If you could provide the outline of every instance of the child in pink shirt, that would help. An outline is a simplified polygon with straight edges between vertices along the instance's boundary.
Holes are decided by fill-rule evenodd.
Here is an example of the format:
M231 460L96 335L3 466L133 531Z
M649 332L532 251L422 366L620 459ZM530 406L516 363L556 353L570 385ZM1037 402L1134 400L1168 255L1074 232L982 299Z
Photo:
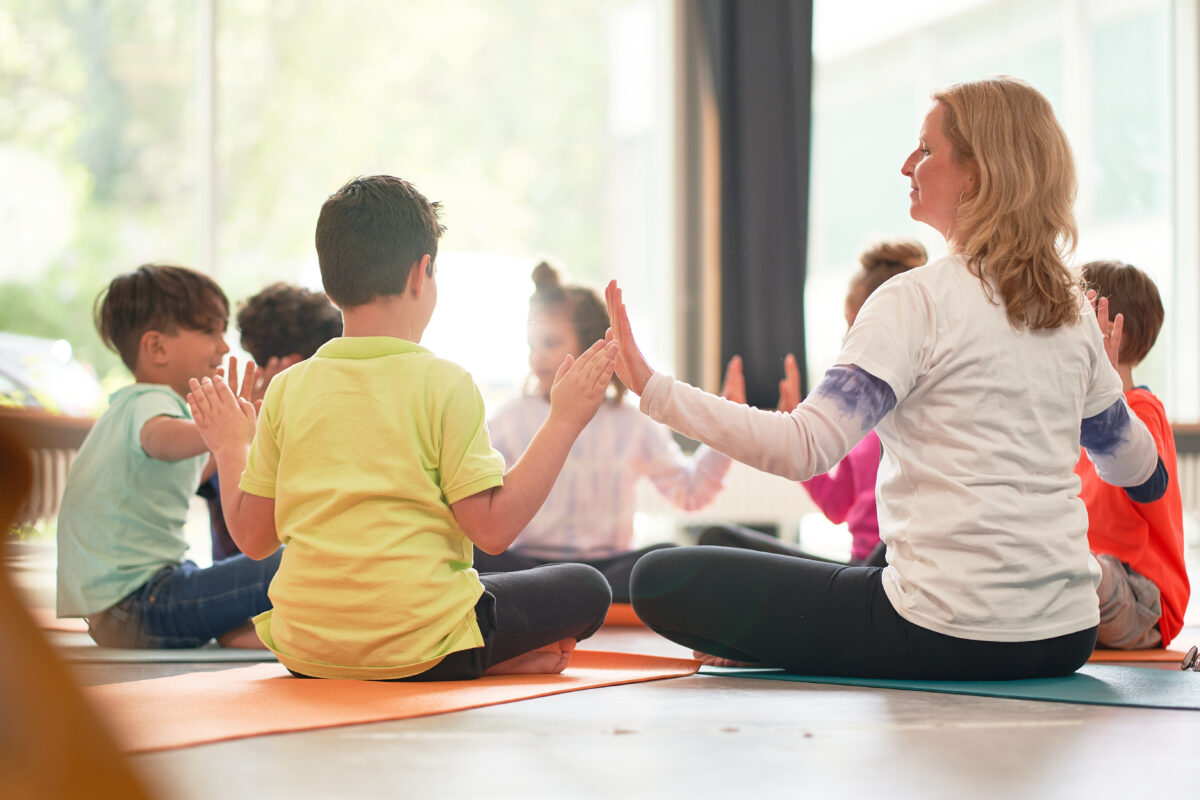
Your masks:
M879 437L872 430L829 472L801 482L811 498L832 523L846 523L852 538L849 563L853 565L886 566L885 549L880 540L876 509L875 484L882 451ZM923 246L915 240L900 239L880 243L862 253L860 260L862 267L852 278L845 303L845 317L850 327L867 297L891 277L926 263L927 255ZM699 544L738 547L828 561L772 537L737 526L713 526L700 533ZM785 377L780 383L779 410L790 413L800 402L799 371L795 358L789 354L785 360Z

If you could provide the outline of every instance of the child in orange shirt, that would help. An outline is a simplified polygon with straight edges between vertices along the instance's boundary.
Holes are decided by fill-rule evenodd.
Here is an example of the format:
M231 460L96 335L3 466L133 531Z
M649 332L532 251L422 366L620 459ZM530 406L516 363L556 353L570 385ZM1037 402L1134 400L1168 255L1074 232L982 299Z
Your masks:
M1165 316L1156 284L1137 267L1115 261L1094 261L1082 266L1084 281L1099 297L1099 314L1104 331L1105 305L1115 324L1105 343L1110 358L1121 377L1127 406L1148 426L1170 479L1165 495L1145 504L1124 489L1103 482L1084 453L1075 468L1082 481L1081 496L1089 515L1088 539L1090 548L1102 566L1103 575L1098 589L1101 617L1097 646L1115 649L1166 647L1180 631L1190 592L1185 566L1181 498L1173 433L1161 401L1146 387L1135 387L1131 370L1141 363L1154 344Z

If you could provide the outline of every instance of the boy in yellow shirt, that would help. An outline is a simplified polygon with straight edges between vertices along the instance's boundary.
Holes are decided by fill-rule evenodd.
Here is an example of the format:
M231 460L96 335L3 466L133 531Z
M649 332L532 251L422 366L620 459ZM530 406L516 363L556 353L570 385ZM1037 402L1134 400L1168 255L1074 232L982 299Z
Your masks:
M596 632L607 612L611 593L600 572L581 564L559 564L523 572L480 576L472 567L472 544L494 554L505 550L545 500L576 437L598 409L615 366L616 348L599 341L577 360L565 360L553 385L550 416L521 459L505 473L503 457L490 446L481 396L469 374L419 345L437 302L435 261L439 236L438 204L429 202L411 184L388 175L353 179L324 202L317 224L316 244L325 292L343 312L344 334L272 380L257 419L253 403L236 397L221 378L192 381L189 405L223 475L243 474L241 483L222 481L221 496L230 533L250 558L267 558L285 543L282 561L269 593L274 608L254 618L259 635L294 674L321 678L451 680L514 672L557 673L565 669L576 642Z

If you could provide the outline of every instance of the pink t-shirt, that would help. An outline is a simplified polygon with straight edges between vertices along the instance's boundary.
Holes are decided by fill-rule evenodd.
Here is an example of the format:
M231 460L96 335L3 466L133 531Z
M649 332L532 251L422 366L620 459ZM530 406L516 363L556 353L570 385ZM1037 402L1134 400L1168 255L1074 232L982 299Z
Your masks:
M830 521L836 524L846 522L852 537L851 558L857 561L865 560L880 542L876 505L876 480L881 454L881 443L873 429L828 473L818 475L801 483L812 499Z

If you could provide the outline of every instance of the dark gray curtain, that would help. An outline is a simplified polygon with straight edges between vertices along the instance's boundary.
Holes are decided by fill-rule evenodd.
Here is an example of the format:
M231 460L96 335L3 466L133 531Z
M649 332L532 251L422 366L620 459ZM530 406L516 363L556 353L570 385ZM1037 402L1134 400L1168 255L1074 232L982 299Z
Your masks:
M748 399L752 405L774 408L776 404L784 357L789 351L797 355L803 382L805 346L803 296L806 269L812 70L812 0L700 0L717 95L721 137L721 266L722 360L740 353L745 363Z

